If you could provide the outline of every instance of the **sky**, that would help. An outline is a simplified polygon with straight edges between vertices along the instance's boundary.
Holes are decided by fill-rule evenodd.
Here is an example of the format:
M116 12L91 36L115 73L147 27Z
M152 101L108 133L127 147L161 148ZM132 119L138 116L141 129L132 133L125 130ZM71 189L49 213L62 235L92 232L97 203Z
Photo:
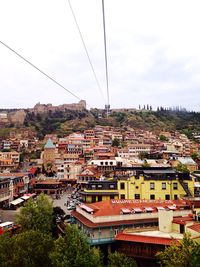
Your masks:
M155 110L157 106L171 107L181 106L191 110L200 111L200 36L199 32L200 18L199 14L200 6L200 0L105 0L106 33L107 39L108 74L110 102L111 108L136 108L140 105L151 105ZM71 11L68 0L0 0L0 40L6 44L76 95L87 102L90 107L103 108L107 101L103 35L102 10L102 0L74 0L70 1L82 34L103 94L99 90L86 54ZM60 105L66 103L75 103L79 100L51 81L0 43L0 108L31 108L38 102L46 104Z

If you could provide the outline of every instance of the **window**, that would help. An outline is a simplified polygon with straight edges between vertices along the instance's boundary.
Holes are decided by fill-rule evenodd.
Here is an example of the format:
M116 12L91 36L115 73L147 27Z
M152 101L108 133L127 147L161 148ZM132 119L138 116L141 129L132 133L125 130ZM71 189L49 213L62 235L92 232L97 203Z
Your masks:
M153 194L151 194L150 197L151 200L154 200L155 199L155 195Z
M92 189L96 189L96 185L92 185L92 187L91 185Z
M125 199L125 194L121 194L121 199Z
M155 189L155 185L152 181L150 184L150 190L154 190Z
M102 185L100 184L96 186L99 188L102 188Z
M110 184L109 187L110 189L114 189L114 184Z
M120 183L120 189L123 190L125 189L125 184L124 183Z
M175 194L174 196L174 200L178 200L178 195Z
M178 183L173 183L173 190L177 190L178 188Z
M168 195L165 195L165 200L170 200L170 195L166 194Z
M140 199L140 194L135 194L135 199Z
M162 190L166 190L166 183L164 182L162 182Z
M98 196L98 202L102 201L102 196Z

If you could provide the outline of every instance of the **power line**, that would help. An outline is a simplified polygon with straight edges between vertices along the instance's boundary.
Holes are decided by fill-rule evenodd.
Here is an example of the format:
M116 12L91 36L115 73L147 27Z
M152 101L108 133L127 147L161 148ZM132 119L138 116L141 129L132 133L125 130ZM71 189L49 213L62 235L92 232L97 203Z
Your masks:
M108 75L108 71L107 56L107 50L106 37L106 33L105 18L104 0L102 0L102 8L103 20L103 24L104 40L104 45L105 59L106 75L106 80L107 96L107 115L108 117L109 102L110 102L109 99L109 90Z
M0 39L0 43L3 45L19 57L30 65L41 73L57 85L62 88L76 98L80 101L81 99L76 95L68 89L58 82L53 78L40 69L32 63L17 52L2 41ZM90 106L89 104L88 106Z
M93 66L90 56L88 51L82 34L77 20L71 4L70 0L68 0L68 3L74 19L76 25L81 39L82 43L88 59L90 65L95 79L99 90L102 97L103 97L103 98L105 102L105 98L99 82Z

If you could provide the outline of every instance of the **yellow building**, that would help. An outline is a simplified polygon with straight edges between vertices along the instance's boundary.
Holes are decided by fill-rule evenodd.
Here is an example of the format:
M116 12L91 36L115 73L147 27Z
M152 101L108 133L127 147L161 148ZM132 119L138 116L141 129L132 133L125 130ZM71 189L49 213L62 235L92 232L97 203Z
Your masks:
M188 174L184 174L176 173L174 170L170 169L168 170L144 170L141 174L129 177L129 178L122 177L111 180L95 181L91 181L86 184L86 188L81 192L84 201L89 203L94 202L107 200L112 199L141 199L152 200L156 199L167 200L173 200L180 199L185 196L194 196L194 182L192 178Z

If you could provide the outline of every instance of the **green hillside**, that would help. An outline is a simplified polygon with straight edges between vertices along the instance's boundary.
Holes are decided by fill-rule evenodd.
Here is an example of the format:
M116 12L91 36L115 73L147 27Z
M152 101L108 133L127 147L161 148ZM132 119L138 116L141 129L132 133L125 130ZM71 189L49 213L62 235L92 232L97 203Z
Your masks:
M61 136L76 131L82 131L85 129L92 128L96 125L111 126L125 128L130 126L136 129L140 129L149 130L154 132L167 131L173 131L177 130L185 133L191 138L193 132L200 132L200 113L193 112L162 110L156 111L144 110L120 112L112 112L108 119L103 111L94 108L92 111L82 110L84 111L75 111L69 110L35 114L32 112L28 111L23 125L24 129L31 129L36 132L39 138L43 138L45 134L56 133ZM1 126L0 133L0 137L6 137L9 133L9 131L14 129L17 130L16 128L5 128ZM19 125L17 129L20 129Z

